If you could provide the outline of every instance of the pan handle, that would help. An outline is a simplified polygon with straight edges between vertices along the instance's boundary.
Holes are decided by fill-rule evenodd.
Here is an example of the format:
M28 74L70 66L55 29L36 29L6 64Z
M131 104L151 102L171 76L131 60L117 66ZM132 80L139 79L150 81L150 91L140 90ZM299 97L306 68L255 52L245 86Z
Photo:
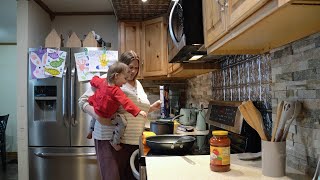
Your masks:
M178 115L174 117L173 117L171 121L173 121L178 118L183 116L185 115L181 114L179 115Z

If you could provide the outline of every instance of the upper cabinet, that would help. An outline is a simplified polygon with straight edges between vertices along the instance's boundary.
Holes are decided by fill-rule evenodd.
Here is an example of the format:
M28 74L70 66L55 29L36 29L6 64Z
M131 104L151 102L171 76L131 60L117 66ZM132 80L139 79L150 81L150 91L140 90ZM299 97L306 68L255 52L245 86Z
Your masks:
M208 53L217 55L234 54L261 54L304 37L320 31L320 0L221 0L217 1L209 0L203 0L203 14L205 41Z
M269 0L229 0L227 8L228 8L228 16L227 23L228 21L228 26L227 28L229 29L233 27L238 24L254 12L268 1Z
M168 63L167 54L167 26L164 17L158 18L142 22L142 48L141 57L143 61L143 77L158 76L167 75L167 67Z
M140 69L138 78L144 78L157 76L157 77L161 76L166 77L168 69L167 48L167 29L166 31L167 25L164 17L160 17L158 18L141 22L120 22L119 25L120 32L119 35L119 52L122 53L126 51L131 50L135 51L140 57Z
M141 24L140 23L132 22L127 22L129 23L124 22L120 22L119 24L120 28L120 34L119 32L120 38L120 53L126 52L127 51L132 50L139 54L141 54L140 39L141 28Z
M203 0L202 4L203 8L204 38L206 48L207 47L217 40L223 35L226 33L226 12L225 5L223 5L219 3L221 1L209 0Z
M135 51L138 55L141 55L141 23L135 22L120 22L119 25L119 31L120 29L119 38L119 55L127 51L131 50ZM142 65L142 63L140 63L140 70L138 76L139 79L143 78L142 77L142 73L141 69L143 68Z

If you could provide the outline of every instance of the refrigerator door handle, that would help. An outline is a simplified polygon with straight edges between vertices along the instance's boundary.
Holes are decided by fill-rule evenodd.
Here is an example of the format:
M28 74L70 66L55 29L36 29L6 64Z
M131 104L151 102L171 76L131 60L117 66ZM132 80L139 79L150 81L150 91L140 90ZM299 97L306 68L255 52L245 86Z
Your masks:
M67 101L65 100L67 96L66 94L67 90L66 92L67 83L66 79L67 73L68 68L66 67L64 67L62 82L62 90L63 88L62 93L63 91L62 95L62 99L64 100L62 104L62 108L63 116L64 125L67 127L69 127L69 124L66 112L67 104L66 106Z
M36 152L33 154L39 157L81 157L92 156L96 156L96 153L95 152L87 153L48 153L40 152Z
M73 67L71 73L71 87L70 85L71 89L70 87L71 91L71 102L70 100L71 104L71 108L70 106L71 112L71 118L72 124L73 126L77 126L78 122L75 117L74 99L75 92L74 94L75 87L74 89L75 83L75 67Z

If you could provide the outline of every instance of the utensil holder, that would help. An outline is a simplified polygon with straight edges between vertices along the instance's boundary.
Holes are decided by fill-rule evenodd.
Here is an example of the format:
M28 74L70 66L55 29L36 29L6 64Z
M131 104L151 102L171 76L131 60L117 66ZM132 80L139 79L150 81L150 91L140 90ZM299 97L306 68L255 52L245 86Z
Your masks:
M285 141L281 142L277 142L263 141L263 139L261 144L262 156L262 173L264 176L275 177L280 177L285 176L286 168L286 143Z

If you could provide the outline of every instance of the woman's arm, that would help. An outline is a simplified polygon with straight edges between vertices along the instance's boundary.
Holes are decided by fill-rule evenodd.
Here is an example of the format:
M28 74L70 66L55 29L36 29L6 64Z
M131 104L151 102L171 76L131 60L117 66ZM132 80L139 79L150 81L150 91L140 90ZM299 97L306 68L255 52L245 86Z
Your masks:
M161 105L161 101L159 100L155 102L151 105L150 106L149 113L157 110L160 109Z
M83 111L87 113L92 117L97 120L100 124L109 126L112 125L111 120L109 119L98 116L95 112L93 106L92 106L88 104L83 108Z

